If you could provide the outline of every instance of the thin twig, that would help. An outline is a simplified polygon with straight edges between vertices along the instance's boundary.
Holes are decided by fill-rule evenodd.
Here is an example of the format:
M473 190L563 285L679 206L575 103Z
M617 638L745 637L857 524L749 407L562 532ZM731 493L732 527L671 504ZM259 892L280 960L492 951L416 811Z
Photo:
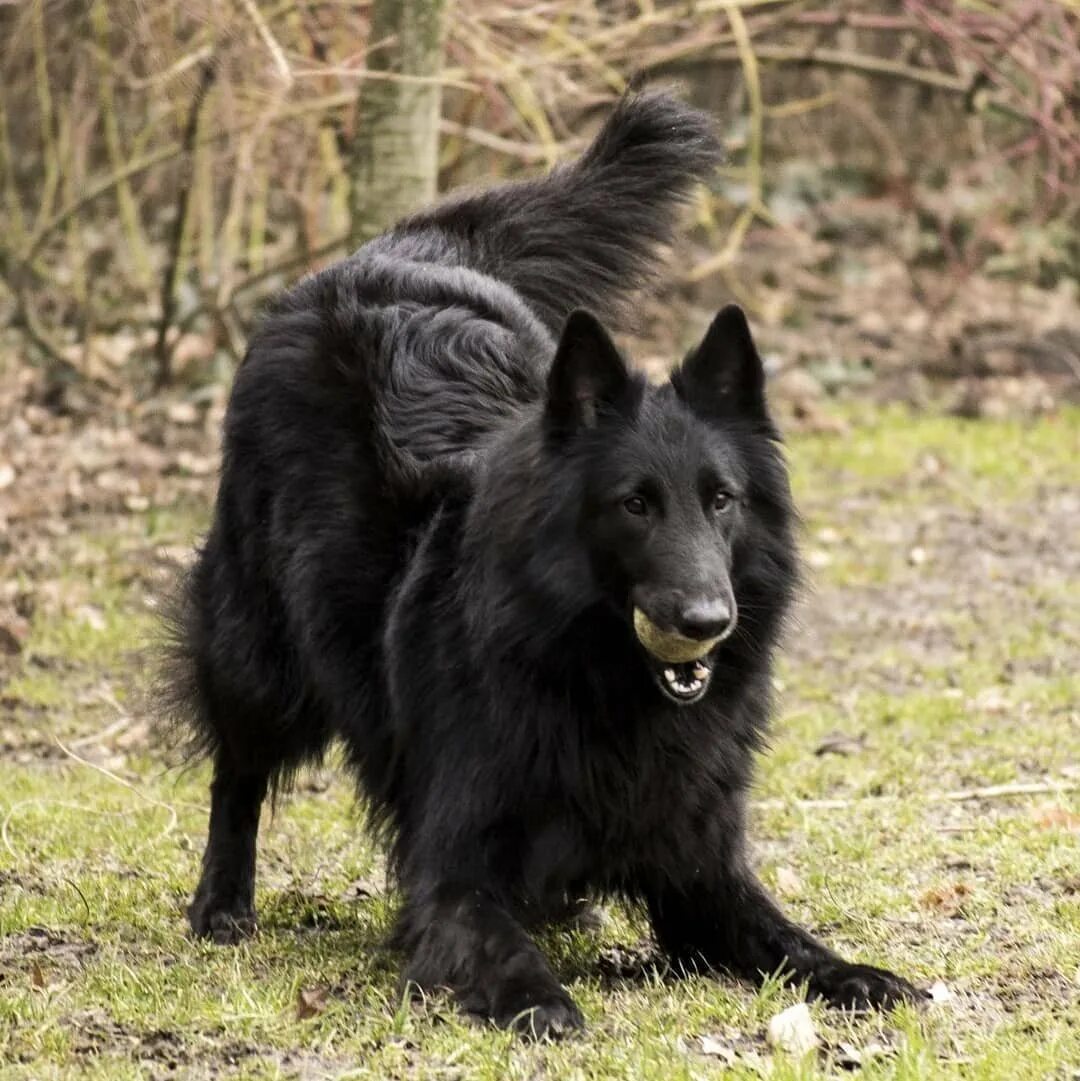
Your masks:
M254 24L259 35L269 51L280 76L286 86L292 85L293 75L283 50L256 6L255 0L240 0L241 5Z
M150 805L163 809L169 812L171 818L170 831L178 819L175 807L180 806L188 809L203 811L204 807L184 802L174 805L165 802L147 794L136 785L126 780L110 770L79 755L72 750L54 735L53 740L63 753L74 761L99 773L109 780L129 790Z
M145 77L135 77L131 76L121 77L121 80L127 88L138 91L162 86L176 77L210 59L214 50L214 46L208 43L176 61L164 70Z
M195 186L190 175L185 182L181 182L167 265L163 280L161 300L161 315L155 348L156 366L154 381L157 390L169 384L171 378L171 353L168 347L167 336L175 311L177 279L181 262L181 250L190 201ZM181 144L190 163L198 129L201 112L215 77L215 64L212 57L203 64L200 81L190 105L186 127Z
M63 207L50 219L36 230L26 250L17 255L17 260L25 265L31 263L51 235L97 200L111 192L120 184L184 154L187 150L181 141L169 145L130 162L127 166L100 179L91 185L82 196ZM280 110L276 118L278 122L309 114L351 107L355 102L355 93L343 92L293 104ZM500 145L497 138L469 128L460 133L465 138L487 148L521 156L523 148ZM257 119L226 130L216 131L196 139L196 146L231 140L259 124ZM528 160L547 160L548 154L546 147ZM375 78L378 73L369 73L364 78ZM567 147L572 144L555 144L559 147Z
M765 810L783 810L793 808L803 810L840 810L863 805L873 805L888 801L911 800L930 802L962 802L1030 795L1069 793L1080 789L1080 783L1068 782L1035 782L1031 783L1014 783L926 794L900 793L842 799L801 799L794 800L770 799L753 802L755 808Z
M69 381L77 381L83 378L83 374L78 368L63 352L61 346L52 340L48 333L41 325L33 308L26 284L16 278L14 292L16 303L16 318L21 324L30 340L44 355L56 374Z
M439 132L449 135L456 135L481 147L516 158L527 163L541 163L546 161L549 155L548 148L536 144L508 139L482 130L478 128L443 119L439 123ZM586 142L582 139L574 139L556 144L557 152L560 156L565 156L583 148Z

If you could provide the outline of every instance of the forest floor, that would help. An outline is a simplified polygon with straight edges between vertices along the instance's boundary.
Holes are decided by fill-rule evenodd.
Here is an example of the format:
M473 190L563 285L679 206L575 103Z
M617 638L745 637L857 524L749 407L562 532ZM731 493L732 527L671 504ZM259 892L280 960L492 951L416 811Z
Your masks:
M404 1005L396 995L396 960L380 946L396 903L344 777L332 768L309 774L267 822L260 838L259 938L241 947L223 950L189 939L181 912L196 878L206 825L206 768L168 769L154 750L138 695L160 600L208 518L221 399L99 418L94 425L58 421L42 407L19 408L4 425L9 464L0 476L0 1077L529 1079L827 1078L1080 1079L1080 506L1080 411L1070 406L1035 420L976 420L847 405L829 428L789 439L810 585L788 639L772 752L762 759L753 820L760 872L791 912L852 958L890 966L936 991L933 1005L888 1016L854 1017L811 1004L817 1046L800 1058L767 1042L769 1018L798 1001L798 992L771 985L760 991L723 979L677 979L655 959L642 922L615 907L600 931L550 932L544 943L589 1022L583 1037L535 1047L463 1018L444 1000Z

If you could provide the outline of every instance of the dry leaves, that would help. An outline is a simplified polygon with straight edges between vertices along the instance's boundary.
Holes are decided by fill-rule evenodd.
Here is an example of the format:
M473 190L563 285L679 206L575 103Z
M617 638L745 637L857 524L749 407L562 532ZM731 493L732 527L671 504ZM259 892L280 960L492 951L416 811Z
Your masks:
M1080 815L1063 807L1054 805L1049 805L1033 809L1032 813L1037 826L1043 829L1060 829L1075 832L1080 831Z
M851 1070L858 1069L873 1060L893 1053L891 1048L877 1041L872 1041L861 1047L845 1042L839 1043L836 1048L836 1061L838 1065L845 1069Z
M6 613L0 610L0 655L15 656L21 651L29 634L29 623L21 617L13 613Z
M734 1066L738 1057L734 1049L713 1037L707 1035L699 1037L697 1049L699 1053L708 1057L719 1059L727 1065Z
M317 987L313 988L301 988L298 993L296 1002L295 1013L297 1020L305 1021L321 1014L326 1010L329 1000L329 991L324 987Z
M965 905L970 899L973 894L973 888L968 884L961 881L933 888L925 892L920 899L921 906L934 912L941 916L952 918L961 915Z
M684 1051L707 1058L724 1067L742 1067L767 1076L771 1071L772 1063L758 1050L763 1047L761 1041L743 1033L734 1031L720 1034L703 1035L687 1040L680 1040L680 1045Z
M837 731L828 734L820 741L814 751L815 756L823 756L827 754L835 754L843 756L851 756L859 753L865 749L866 743L866 732L853 735Z
M775 890L779 896L787 898L798 897L803 891L803 883L798 874L790 867L782 865L777 868L775 876Z

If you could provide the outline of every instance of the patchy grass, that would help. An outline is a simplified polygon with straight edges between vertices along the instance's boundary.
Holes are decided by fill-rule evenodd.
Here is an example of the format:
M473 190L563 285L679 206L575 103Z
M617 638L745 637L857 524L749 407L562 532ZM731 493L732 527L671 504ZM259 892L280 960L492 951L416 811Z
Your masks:
M1080 722L1076 697L1080 591L1080 413L1029 426L910 417L894 412L850 416L849 435L793 438L791 451L813 580L781 672L783 702L772 753L761 764L755 829L762 872L792 912L849 954L949 988L954 999L920 1012L856 1019L812 1005L823 1046L801 1062L772 1051L763 1040L768 1019L799 996L772 985L759 992L723 980L677 980L649 964L645 929L631 914L615 910L602 932L549 932L545 944L589 1019L586 1037L539 1048L464 1020L442 1000L404 1006L396 993L396 961L380 946L393 914L379 855L365 839L347 783L333 771L311 776L266 825L260 839L260 937L239 949L219 950L186 938L181 911L196 876L206 822L206 770L170 771L147 752L144 720L128 698L168 569L153 552L190 541L204 518L202 507L88 522L57 544L54 603L42 607L22 656L0 674L0 1077L295 1077L539 1079L819 1078L846 1075L844 1044L861 1051L867 1079L1075 1077L1080 1065ZM977 798L969 790L1001 785L1038 787Z

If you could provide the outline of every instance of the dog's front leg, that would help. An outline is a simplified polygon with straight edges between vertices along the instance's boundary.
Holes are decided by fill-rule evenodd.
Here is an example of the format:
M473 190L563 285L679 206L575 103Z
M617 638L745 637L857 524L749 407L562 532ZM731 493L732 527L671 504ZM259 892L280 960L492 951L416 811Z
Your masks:
M841 1007L886 1009L904 1001L916 1001L926 996L906 980L886 970L845 961L810 934L785 917L752 872L739 861L712 874L698 871L686 881L655 883L645 891L650 918L660 944L675 962L690 970L719 969L758 983L766 976L777 972L792 983L806 982L811 997L819 997Z
M408 957L403 979L422 990L450 989L467 1012L490 1019L500 1027L511 1028L535 1038L555 1037L583 1026L583 1017L519 922L501 905L483 890L445 885L421 895L408 897L395 938Z

